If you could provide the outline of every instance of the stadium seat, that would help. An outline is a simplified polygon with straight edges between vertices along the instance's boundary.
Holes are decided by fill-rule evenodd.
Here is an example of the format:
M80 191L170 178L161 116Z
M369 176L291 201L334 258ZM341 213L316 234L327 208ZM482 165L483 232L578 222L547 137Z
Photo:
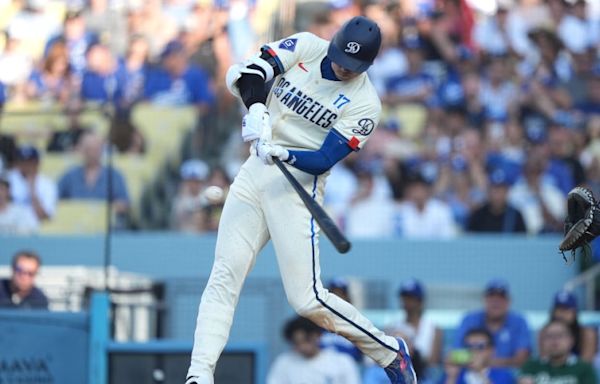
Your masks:
M76 154L64 153L47 153L41 157L40 172L58 182L64 173L71 167L80 163L79 158Z
M128 154L116 155L114 159L114 167L121 172L126 181L128 191L131 203L131 218L135 221L139 220L142 194L145 188L149 185L157 171L156 167L148 160L147 156L143 156Z
M106 203L102 201L84 200L62 200L58 203L56 212L52 219L43 223L40 229L40 234L95 234L105 232L107 225Z
M30 144L34 143L41 138L47 140L51 132L59 126L63 120L60 115L60 110L54 106L50 106L39 102L29 102L25 103L9 103L6 105L0 121L0 130L5 134L13 135L20 144Z
M160 165L166 161L177 163L180 159L180 153L179 148L185 133L195 127L198 116L196 108L192 106L178 108L157 106L149 104L140 104L133 109L132 114L132 122L139 129L146 141L147 152L154 165Z
M396 121L400 127L399 133L406 138L418 138L422 131L425 125L427 117L427 111L422 105L416 104L404 104L396 106L384 108L381 121L383 122L390 121Z

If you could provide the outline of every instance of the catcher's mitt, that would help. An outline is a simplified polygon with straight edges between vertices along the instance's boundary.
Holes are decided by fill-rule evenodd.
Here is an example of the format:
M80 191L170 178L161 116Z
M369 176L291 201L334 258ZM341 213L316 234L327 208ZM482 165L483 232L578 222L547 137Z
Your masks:
M589 189L582 187L576 187L568 193L567 210L567 215L564 228L565 234L564 238L559 246L559 250L563 253L564 258L564 251L571 251L574 257L577 249L582 248L584 255L591 255L591 248L589 243L600 234L600 209L592 193Z

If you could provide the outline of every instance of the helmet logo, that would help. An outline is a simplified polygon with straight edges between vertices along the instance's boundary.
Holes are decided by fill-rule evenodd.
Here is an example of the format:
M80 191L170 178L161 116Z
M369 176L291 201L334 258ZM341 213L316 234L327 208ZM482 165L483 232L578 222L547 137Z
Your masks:
M351 54L355 54L358 53L361 47L359 46L361 45L356 42L350 41L352 42L348 42L345 50L343 51Z

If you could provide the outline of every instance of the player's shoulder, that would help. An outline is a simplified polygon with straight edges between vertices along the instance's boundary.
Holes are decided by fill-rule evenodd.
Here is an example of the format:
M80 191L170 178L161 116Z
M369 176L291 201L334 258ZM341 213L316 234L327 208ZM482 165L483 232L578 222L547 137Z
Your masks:
M309 48L310 49L321 49L328 46L328 41L321 38L314 34L310 32L299 32L284 38L277 42L277 46L272 48L277 48L294 52L297 47Z

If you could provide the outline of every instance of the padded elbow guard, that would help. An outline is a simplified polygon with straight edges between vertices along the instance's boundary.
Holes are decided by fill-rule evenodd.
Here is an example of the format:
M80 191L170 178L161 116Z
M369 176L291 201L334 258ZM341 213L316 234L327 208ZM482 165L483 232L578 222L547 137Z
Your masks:
M236 85L236 83L243 74L250 74L259 76L266 82L270 81L274 76L274 71L270 63L258 56L255 56L244 62L232 65L228 70L226 74L226 86L232 94L239 98L241 93Z

